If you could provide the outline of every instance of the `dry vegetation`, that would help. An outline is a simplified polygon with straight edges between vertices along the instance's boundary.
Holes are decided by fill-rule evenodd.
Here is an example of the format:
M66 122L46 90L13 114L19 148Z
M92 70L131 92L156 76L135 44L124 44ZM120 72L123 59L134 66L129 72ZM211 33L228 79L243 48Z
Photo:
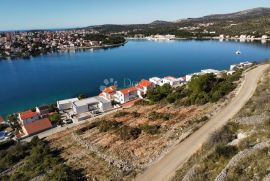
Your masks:
M150 103L146 101L142 101L131 107L84 124L77 127L51 136L47 138L52 148L61 150L61 156L70 167L81 169L86 176L88 180L130 180L138 173L142 171L158 159L166 154L175 145L182 141L205 123L210 118L226 105L235 94L237 88L233 92L222 98L216 103L209 103L204 105L182 106L177 106L177 104L164 103L164 100L157 103ZM239 81L238 88L241 86L241 78Z
M224 101L222 101L217 105L209 104L202 106L178 107L168 104L138 105L106 116L93 122L84 124L80 126L52 136L46 139L50 142L52 148L62 149L61 155L66 161L69 166L78 168L83 170L88 179L108 180L131 179L137 173L141 171L158 158L168 151L174 145L178 143L204 124L208 119L206 118L212 115L208 112L214 113L221 104L224 105Z
M223 128L212 136L211 139L178 170L176 175L172 180L219 180L217 181L226 180L257 180L270 179L270 164L269 160L270 158L269 154L270 148L269 144L270 132L270 69L268 69L260 81L256 91L252 98L231 122L230 122Z

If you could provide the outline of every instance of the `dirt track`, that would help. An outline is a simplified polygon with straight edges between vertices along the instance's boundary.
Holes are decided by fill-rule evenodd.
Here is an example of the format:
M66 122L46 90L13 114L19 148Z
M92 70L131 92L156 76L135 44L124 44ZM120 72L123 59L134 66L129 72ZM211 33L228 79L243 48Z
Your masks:
M257 82L261 76L264 71L270 65L261 65L256 68L252 70L245 74L245 80L241 88L236 96L229 104L202 127L193 134L183 142L179 144L171 151L160 160L151 166L142 174L137 176L136 181L162 181L169 180L175 173L176 169L180 167L186 160L194 154L209 137L212 133L223 126L229 120L236 114L240 111L240 110L252 96L255 91L257 86Z

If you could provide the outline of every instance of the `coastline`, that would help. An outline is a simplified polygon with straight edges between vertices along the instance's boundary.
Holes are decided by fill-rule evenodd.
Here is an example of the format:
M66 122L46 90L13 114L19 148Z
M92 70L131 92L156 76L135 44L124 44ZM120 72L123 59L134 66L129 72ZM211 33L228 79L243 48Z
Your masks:
M26 56L20 55L22 56L10 57L0 57L0 61L9 60L26 59L31 59L29 58L34 57L42 55L46 55L51 53L55 53L68 52L73 51L88 50L94 50L101 49L114 48L118 47L123 46L127 43L128 43L128 40L125 41L125 42L117 44L107 45L96 46L86 47L75 47L71 48L71 47L63 49L61 49L54 51L43 52L39 54L32 55Z

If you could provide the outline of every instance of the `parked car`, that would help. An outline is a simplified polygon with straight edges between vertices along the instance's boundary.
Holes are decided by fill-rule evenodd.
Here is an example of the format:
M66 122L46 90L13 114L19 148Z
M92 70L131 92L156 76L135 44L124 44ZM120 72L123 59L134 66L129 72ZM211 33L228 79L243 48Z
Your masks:
M64 122L66 122L66 124L72 124L73 123L72 119L68 119Z

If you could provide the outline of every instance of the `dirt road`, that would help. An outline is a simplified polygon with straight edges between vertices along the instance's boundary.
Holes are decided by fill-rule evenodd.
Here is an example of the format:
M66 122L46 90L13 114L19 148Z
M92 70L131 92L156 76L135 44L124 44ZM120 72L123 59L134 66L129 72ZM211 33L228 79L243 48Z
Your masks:
M135 180L138 181L165 181L170 179L175 173L176 169L180 167L186 160L194 154L209 137L213 132L220 128L237 113L240 111L240 110L252 96L255 91L257 86L257 82L264 71L269 65L261 65L254 69L253 69L245 74L245 80L242 86L237 94L233 100L222 110L218 113L202 127L181 143L179 144L171 151L160 160L152 165L142 174L137 176Z

